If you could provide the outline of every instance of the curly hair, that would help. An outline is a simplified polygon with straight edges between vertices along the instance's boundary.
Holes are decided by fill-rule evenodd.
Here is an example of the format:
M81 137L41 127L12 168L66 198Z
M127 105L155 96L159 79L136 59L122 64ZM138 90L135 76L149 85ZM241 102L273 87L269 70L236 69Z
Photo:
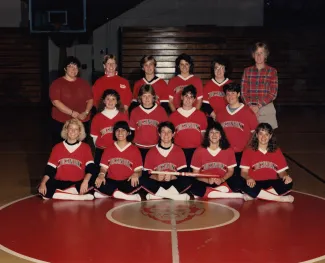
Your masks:
M258 141L257 134L261 131L265 131L269 133L272 137L270 139L268 143L267 150L269 152L275 152L278 148L276 138L274 134L274 131L271 125L267 123L260 123L255 130L252 137L250 142L248 146L255 151L257 151L259 147L259 143Z
M61 132L61 137L65 140L69 139L68 138L68 131L69 125L75 125L79 127L80 135L79 133L78 141L82 141L86 138L86 134L85 129L83 123L79 120L75 118L69 120L67 120L64 125Z
M214 58L211 64L211 77L214 78L215 78L215 64L217 64L221 65L225 67L225 70L224 75L226 79L229 75L231 70L230 69L230 65L229 61L226 57L222 56L218 56Z
M155 91L152 85L149 84L145 84L141 86L138 94L138 101L141 105L142 104L142 100L141 99L142 95L148 93L152 95L153 97L153 104L155 104L157 100L156 92Z
M118 92L112 89L108 89L104 91L99 103L98 110L98 112L102 112L105 108L106 106L104 101L107 96L111 96L115 97L117 101L116 108L121 112L123 111L123 107L121 101L120 96Z
M81 63L78 58L77 58L73 56L68 56L65 60L63 66L64 69L67 69L67 66L71 64L75 65L79 68L81 67Z
M203 138L202 147L207 148L210 146L209 134L212 129L213 131L213 129L220 132L221 137L219 141L219 147L223 150L228 149L230 146L230 144L223 129L221 124L218 122L212 121L208 126Z
M192 74L193 74L194 68L194 63L192 59L188 54L184 53L183 53L177 57L175 61L175 75L179 75L181 73L180 70L180 61L183 60L189 63L190 65L189 73Z

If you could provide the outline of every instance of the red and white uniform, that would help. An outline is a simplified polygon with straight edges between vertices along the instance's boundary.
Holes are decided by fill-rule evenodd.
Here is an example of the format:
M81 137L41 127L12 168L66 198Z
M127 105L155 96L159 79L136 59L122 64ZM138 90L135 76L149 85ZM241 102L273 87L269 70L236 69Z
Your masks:
M181 95L184 88L185 87L191 84L195 87L197 91L196 102L194 106L196 105L198 100L203 98L203 87L201 79L193 75L190 75L186 78L184 78L180 75L178 75L169 80L168 85L168 93L169 99L173 99L173 103L176 108L176 109L180 107L181 101Z
M191 168L198 170L203 174L211 174L216 175L216 178L222 178L227 172L229 168L233 168L237 166L235 156L233 149L229 148L225 150L219 148L214 151L209 148L199 147L201 148L196 149L193 155L191 163Z
M207 82L203 89L203 103L209 104L212 108L215 113L216 114L217 114L224 109L227 105L228 104L225 98L225 94L223 90L223 86L232 82L232 81L227 78L223 81L224 82L219 83L213 78Z
M108 89L112 89L118 92L120 96L122 105L126 105L129 106L132 100L132 94L129 83L127 80L117 75L111 76L109 76L105 75L101 77L94 83L92 91L93 93L94 107L98 108L99 103L104 91Z
M257 117L249 107L242 104L242 105L233 112L229 110L228 106L224 108L224 110L220 112L217 116L217 120L222 126L231 145L235 152L242 152L245 148L258 124Z
M182 108L178 108L177 110L170 115L169 121L173 123L175 127L175 135L174 140L176 145L180 146L182 148L196 148L200 146L202 141L202 132L205 132L207 125L207 121L204 113L201 111L193 107L191 110L186 111Z
M242 156L240 168L245 168L249 169L248 175L256 181L269 180L274 180L279 179L277 174L289 169L286 161L280 149L277 149L274 153L268 152L263 152L260 150L255 151L249 148L244 151Z
M139 149L135 146L129 143L122 149L118 146L116 142L113 145L105 149L101 159L100 166L101 166L107 169L107 178L115 180L122 181L128 179L134 172L142 170L143 167L142 162L142 158Z
M61 142L54 146L47 164L57 169L55 177L56 180L65 181L71 181L76 182L84 179L85 175L85 169L87 165L94 162L90 146L86 143L80 142L77 144L71 146L64 142Z
M78 78L74 81L69 81L62 77L55 80L51 85L49 91L49 96L51 101L55 100L59 100L65 105L74 111L81 113L85 111L87 101L92 99L92 95L91 88L87 81L80 78ZM57 108L53 106L52 109L52 118L57 121L63 123L66 121L71 119L71 116L62 112ZM90 116L88 116L82 121L84 122L89 121Z
M167 88L167 83L162 79L156 76L155 77L153 80L149 81L148 81L144 78L141 79L135 82L133 90L133 101L137 101L139 92L141 87L142 86L146 84L152 85L155 91L157 98L156 102L159 104L163 102L169 102L169 100Z
M184 153L182 149L176 145L173 144L170 149L166 150L165 150L161 148L157 145L148 151L145 162L144 170L155 171L166 171L173 172L178 171L184 168L186 168L186 161Z
M138 147L145 148L150 148L154 146L158 143L158 139L159 139L157 127L161 122L167 121L168 118L164 108L156 104L152 109L146 109L141 105L133 110L130 117L130 126L131 130L135 131L135 137L133 141Z
M128 117L126 114L122 113L115 109L115 110L110 111L106 109L105 110L101 112L96 114L93 119L91 125L90 135L94 138L96 147L99 148L103 149L113 144L113 128L115 123L119 121L128 121Z

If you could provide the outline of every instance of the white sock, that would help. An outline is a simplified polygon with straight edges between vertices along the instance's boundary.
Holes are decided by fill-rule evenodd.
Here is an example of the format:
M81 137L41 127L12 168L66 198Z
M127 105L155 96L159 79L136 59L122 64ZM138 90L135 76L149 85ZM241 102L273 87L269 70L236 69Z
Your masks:
M246 201L254 200L254 198L247 194L243 194L243 199Z
M220 192L227 193L230 191L228 187L224 185L219 185L221 186L218 186L214 188L212 188Z
M93 200L94 198L94 196L90 194L81 195L77 194L71 194L60 192L55 192L52 198L54 199L65 200Z
M208 195L207 197L210 198L243 198L243 194L239 193L227 193L216 191L211 191Z
M95 191L94 196L95 198L99 199L108 198L109 196L104 194L100 192Z
M179 194L179 193L176 188L172 185L169 189L166 190L173 194Z
M275 195L279 195L278 194L273 187L270 187L270 188L266 190L266 191Z
M159 196L158 196L148 193L146 196L146 200L160 200L164 198Z
M57 189L55 190L63 193L77 194L75 195L78 195L79 194L76 188L73 186L74 187L70 187L65 189Z
M166 190L162 187L160 187L156 193L155 195L158 196L174 200L190 200L190 196L187 194L173 194Z
M294 197L290 195L284 196L275 195L269 192L262 189L257 197L258 198L265 200L275 201L280 202L288 202L292 203L294 201Z
M118 190L117 190L113 193L113 197L117 198L118 199L128 200L133 201L141 201L141 198L139 194L126 194Z

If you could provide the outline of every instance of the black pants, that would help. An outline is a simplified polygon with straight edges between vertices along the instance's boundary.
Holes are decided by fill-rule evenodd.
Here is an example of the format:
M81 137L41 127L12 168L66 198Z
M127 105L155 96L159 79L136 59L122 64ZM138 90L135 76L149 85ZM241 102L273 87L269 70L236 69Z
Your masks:
M47 192L46 193L45 197L50 198L52 198L54 194L57 189L63 190L68 188L74 185L79 193L80 191L81 183L82 185L83 180L77 181L76 182L70 181L63 181L57 180L53 178L50 178L46 183ZM92 182L89 182L89 188L91 188L92 184Z
M280 195L284 194L292 189L293 183L285 184L282 179L277 179L273 180L270 180L256 181L256 183L254 187L252 188L247 185L246 183L242 190L247 194L254 198L256 198L262 189L267 189L271 187L273 187L276 192Z
M190 172L192 172L192 170L190 166L191 166L191 163L192 157L196 148L182 148L183 151L185 155L187 167L187 171Z
M152 194L154 194L158 191L160 187L162 187L167 190L168 189L172 186L174 186L179 193L183 193L185 192L191 187L192 183L192 178L186 177L177 177L177 179L166 182L167 181L158 181L145 176L143 176L142 179L142 185L144 189L148 192Z
M137 192L141 189L141 176L139 179L139 185L135 187L131 186L131 181L125 180L120 180L122 181L115 180L108 178L106 178L106 181L105 186L103 183L98 189L97 187L98 191L109 196L112 196L114 192L114 191L118 190L124 193L129 194L133 194Z
M142 162L144 166L145 163L145 159L147 154L150 149L151 148L142 148L138 147L138 148L140 151L142 158Z

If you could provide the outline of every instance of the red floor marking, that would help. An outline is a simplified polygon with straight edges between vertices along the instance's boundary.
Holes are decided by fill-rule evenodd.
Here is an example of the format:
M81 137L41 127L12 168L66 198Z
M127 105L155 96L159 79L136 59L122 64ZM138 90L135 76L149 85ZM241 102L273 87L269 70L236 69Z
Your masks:
M88 201L61 201L49 200L44 203L36 196L13 204L0 210L0 244L9 249L26 256L54 263L63 262L114 262L118 263L133 262L167 263L172 262L171 233L132 229L117 225L109 221L106 217L106 213L113 207L126 202L119 202L111 199ZM293 193L296 201L292 204L258 201L245 202L241 200L216 200L210 201L230 206L240 212L240 218L231 224L219 228L190 232L177 232L180 262L190 263L199 262L209 263L222 262L300 262L323 256L325 252L324 242L325 230L324 226L325 218L325 200L299 193Z

